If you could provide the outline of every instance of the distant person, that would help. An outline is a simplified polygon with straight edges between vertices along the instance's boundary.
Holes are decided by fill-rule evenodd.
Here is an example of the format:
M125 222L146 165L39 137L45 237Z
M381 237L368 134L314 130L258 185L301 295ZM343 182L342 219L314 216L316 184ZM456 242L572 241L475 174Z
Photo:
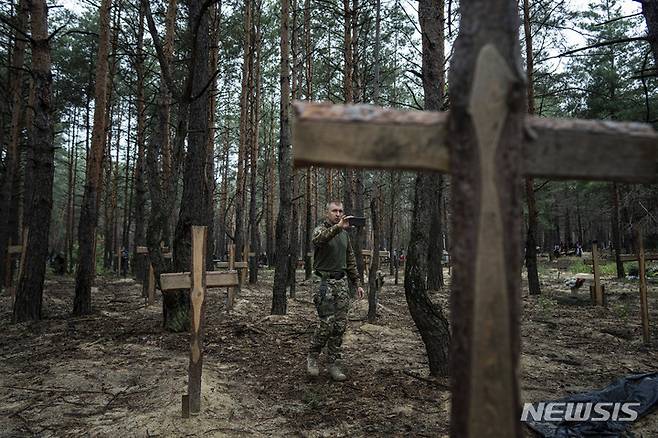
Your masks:
M121 275L126 278L128 270L129 266L129 253L128 249L124 247L123 249L122 247L121 258Z
M576 256L581 257L582 257L583 253L582 246L580 242L579 241L576 245Z
M54 274L59 275L65 275L66 273L66 260L64 256L60 253L57 253L56 255L52 257L51 264Z
M314 229L312 240L314 247L314 274L320 278L320 284L312 297L320 320L313 336L307 360L307 371L309 376L316 378L319 374L318 359L323 347L327 347L328 368L331 378L336 381L344 381L346 376L341 368L341 349L343 336L347 326L347 317L350 301L350 297L347 279L356 287L358 300L364 297L364 291L360 284L355 257L348 234L345 230L349 227L349 216L344 215L342 201L332 201L327 204L327 210L324 222Z

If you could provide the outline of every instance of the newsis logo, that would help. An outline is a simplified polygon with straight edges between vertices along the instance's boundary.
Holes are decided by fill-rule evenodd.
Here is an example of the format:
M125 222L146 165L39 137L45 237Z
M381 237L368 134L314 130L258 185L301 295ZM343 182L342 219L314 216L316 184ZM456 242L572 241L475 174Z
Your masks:
M638 408L642 404L638 402L627 402L623 403L617 402L598 402L594 403L590 402L540 402L536 404L524 403L523 409L521 417L521 421L526 422L530 418L536 422L544 421L551 422L577 422L586 421L603 422L608 421L631 422L635 421L638 417L638 412L633 408Z

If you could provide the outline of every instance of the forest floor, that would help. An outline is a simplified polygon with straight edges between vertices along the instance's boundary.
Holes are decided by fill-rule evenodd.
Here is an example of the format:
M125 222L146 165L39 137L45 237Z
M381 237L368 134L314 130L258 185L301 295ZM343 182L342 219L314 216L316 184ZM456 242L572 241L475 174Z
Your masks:
M74 286L72 278L49 276L44 296L42 321L11 325L11 299L4 293L0 300L0 436L128 436L132 437L227 436L446 436L449 431L450 394L444 381L429 378L423 344L407 311L402 282L396 287L388 277L383 289L376 324L366 324L367 299L353 304L343 347L349 376L347 383L332 383L324 369L319 379L306 378L305 357L316 319L310 293L311 283L298 283L296 299L290 299L287 316L270 316L272 271L262 270L259 285L244 287L232 311L225 309L226 290L210 290L207 304L201 414L181 420L181 395L187 391L188 334L168 334L161 329L161 302L146 308L141 297L141 286L130 279L99 277L93 298L94 314L80 318L70 317ZM541 266L542 296L528 297L525 282L522 303L522 401L541 401L604 387L617 378L630 374L654 371L658 362L658 341L645 348L641 339L637 282L603 277L609 301L606 308L591 307L586 284L574 297L564 283L572 260L562 259L556 263L544 261ZM637 436L658 436L658 413L653 413L632 425ZM658 336L658 285L649 284L649 303L653 340ZM435 292L431 297L447 311L448 291Z

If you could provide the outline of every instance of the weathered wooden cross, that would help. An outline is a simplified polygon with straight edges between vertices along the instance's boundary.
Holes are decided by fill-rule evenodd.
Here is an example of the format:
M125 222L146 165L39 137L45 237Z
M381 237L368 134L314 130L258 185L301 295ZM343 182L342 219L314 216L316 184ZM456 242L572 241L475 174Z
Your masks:
M600 283L600 256L598 248L598 242L593 240L592 245L592 261L593 284L590 285L590 294L592 298L593 303L599 306L603 306L606 302L605 297L605 290L604 286Z
M229 244L229 260L225 262L223 261L215 261L215 267L222 269L227 269L230 271L237 270L239 274L238 277L238 285L227 288L227 309L232 309L233 307L235 298L239 287L240 289L246 281L249 267L248 257L251 257L253 253L250 253L248 245L245 245L243 251L243 260L236 262L235 259L235 244Z
M220 261L215 263L216 267L221 268L232 270L235 269L239 271L240 282L240 286L242 286L246 280L248 273L249 266L248 257L252 257L256 254L249 252L249 246L245 244L243 251L243 260L235 262L235 244L231 244L229 247L229 261Z
M155 300L155 291L156 287L154 267L151 261L150 262L148 247L144 246L139 246L135 249L137 255L145 258L143 278L143 282L142 295L145 299L147 306L154 304ZM166 259L170 259L174 256L168 248L162 247L162 256Z
M373 250L362 249L362 255L364 259L364 273L367 277L369 274L370 260L372 256L373 252ZM390 261L390 255L389 251L379 251L380 263L382 258L383 259L389 258Z
M643 340L645 344L649 344L650 338L649 318L646 273L646 261L654 261L658 260L658 254L653 253L645 254L644 249L644 245L641 231L638 229L635 236L636 242L636 248L637 254L624 254L620 256L622 262L638 261L639 288L640 296L640 314L643 332Z
M519 436L519 355L518 282L505 265L515 267L520 248L516 243L520 221L511 218L520 205L518 194L502 173L557 179L612 180L635 183L655 179L658 136L650 126L644 124L526 117L522 145L505 142L505 134L515 139L519 109L509 107L519 81L515 68L502 54L519 49L494 38L490 27L506 26L508 19L488 18L497 24L462 26L482 36L467 35L462 42L461 71L455 69L457 85L452 83L454 114L433 112L401 111L365 105L340 105L295 102L292 139L295 166L353 167L420 170L446 172L455 171L454 182L460 193L471 199L453 199L463 212L476 211L475 217L466 217L460 227L460 235L454 246L454 284L463 295L453 307L453 339L453 389L452 420L453 436L466 437L499 436ZM473 55L462 50L467 45L480 49ZM499 1L485 7L497 13L494 8L504 3ZM473 70L464 72L463 64L473 65ZM470 91L463 90L464 82L470 81ZM451 154L452 147L465 155ZM512 2L505 2L506 8L513 10ZM476 258L468 257L472 247ZM455 364L456 357L465 362Z
M191 316L190 333L190 357L188 381L188 394L182 397L182 409L183 417L187 417L191 413L198 413L200 408L203 347L205 303L206 287L229 287L238 285L238 272L222 272L212 271L206 272L206 246L207 226L192 226L192 247L190 272L176 273L164 273L160 275L160 281L162 292L180 289L190 289Z
M12 269L13 257L20 254L18 276L17 278L20 278L25 262L25 258L26 254L24 250L27 246L28 230L26 227L22 234L22 244L18 245L9 245L7 249L5 272L5 287L12 297L12 299L15 299L16 290L16 286L12 284Z

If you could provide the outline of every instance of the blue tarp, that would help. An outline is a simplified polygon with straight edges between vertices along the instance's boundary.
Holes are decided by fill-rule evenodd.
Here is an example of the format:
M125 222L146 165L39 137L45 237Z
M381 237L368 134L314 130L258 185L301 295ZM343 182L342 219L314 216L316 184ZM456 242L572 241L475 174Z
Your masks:
M592 403L602 402L617 403L640 403L631 409L637 412L639 419L652 411L658 404L658 373L645 374L628 376L617 380L602 390L581 394L577 394L558 400L542 403L563 402ZM524 423L528 425L542 436L548 438L569 438L592 437L610 438L617 437L633 437L629 429L632 422L626 421L615 421L611 419L607 421L545 421L545 418L536 422L530 415ZM536 409L539 403L533 403Z

